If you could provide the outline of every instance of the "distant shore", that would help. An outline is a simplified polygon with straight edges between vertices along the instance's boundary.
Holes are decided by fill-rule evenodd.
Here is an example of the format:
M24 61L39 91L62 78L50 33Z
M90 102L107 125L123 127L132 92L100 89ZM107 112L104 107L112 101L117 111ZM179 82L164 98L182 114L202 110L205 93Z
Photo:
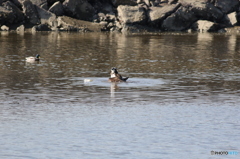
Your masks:
M239 0L197 0L193 2L192 0L109 0L38 0L0 0L0 30L3 31L54 31L101 32L129 32L133 33L150 32L164 32L168 31L179 32L190 32L194 31L199 32L239 32L240 16L239 10L240 4Z

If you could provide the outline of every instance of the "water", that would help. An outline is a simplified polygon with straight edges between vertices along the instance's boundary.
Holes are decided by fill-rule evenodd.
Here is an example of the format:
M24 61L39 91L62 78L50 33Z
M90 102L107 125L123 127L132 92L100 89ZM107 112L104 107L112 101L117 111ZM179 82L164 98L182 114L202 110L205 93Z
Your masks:
M54 33L18 34L0 32L0 149L0 158L12 159L25 158L35 159L46 158L97 158L101 159L124 158L134 159L183 158L225 158L230 156L211 155L211 151L235 151L239 153L240 126L239 122L240 114L239 104L240 100L240 35L216 34L183 34L133 35L85 33ZM118 67L121 75L130 77L127 83L109 83L108 80L111 67ZM25 57L41 54L41 61L37 63L25 63ZM236 159L239 155L231 155Z

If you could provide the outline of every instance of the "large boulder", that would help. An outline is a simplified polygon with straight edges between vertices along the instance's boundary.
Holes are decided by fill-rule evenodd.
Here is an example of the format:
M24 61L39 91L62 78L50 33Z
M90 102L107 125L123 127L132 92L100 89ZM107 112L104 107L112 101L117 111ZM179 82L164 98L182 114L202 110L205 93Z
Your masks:
M101 31L104 26L100 23L94 23L86 21L75 19L65 16L59 16L57 19L58 27L60 30L65 31L76 31L83 32L90 31L97 32Z
M183 31L188 29L193 25L191 24L195 23L198 19L194 14L193 12L189 12L189 10L188 9L184 7L180 7L175 13L169 16L163 21L162 26L161 26L163 30L168 31Z
M67 15L71 17L72 17L83 20L92 21L93 19L94 13L94 9L91 5L87 0L65 0L63 4L64 10L66 14Z
M23 21L24 21L24 16L23 14L18 7L11 2L10 1L6 1L8 2L2 3L2 6L0 6L0 25L7 24L14 24L19 23Z
M160 7L151 7L148 12L149 18L151 24L156 27L160 27L164 19L169 16L177 10L180 6L180 4L176 5L175 4L173 5L167 5Z
M22 9L22 5L20 1L18 0L11 0L11 2L17 6L21 11ZM1 1L2 0L0 0L0 1Z
M228 17L218 8L214 6L214 2L213 1L199 0L178 0L181 5L181 6L178 10L164 20L162 26L163 29L169 31L183 31L188 29L198 20L205 20L213 22L218 24L218 26L223 27L227 27L231 26L231 24Z
M237 23L237 16L236 12L234 12L227 15L227 16L229 19L231 23L231 25L236 25Z
M200 20L196 22L197 24L198 29L196 29L200 32L226 32L224 25L216 23L215 23L208 21L204 20Z
M106 14L110 13L114 13L115 9L113 5L108 1L104 0L106 1L101 0L103 1L95 0L90 0L90 4L92 5L95 10L96 14L97 13L101 12Z
M58 1L59 2L55 2L49 9L49 11L53 13L57 16L62 16L64 13L64 11L62 3Z
M226 14L237 11L239 7L239 0L216 0L215 5L215 6L221 10L222 12Z
M24 25L21 25L15 29L17 30L15 31L20 32L24 32L25 28Z
M47 24L52 27L56 27L55 25L56 19L56 15L48 11L47 11L44 9L38 6L36 6L36 7L38 14L41 24Z
M11 11L1 6L0 7L0 26L7 23L7 22L12 21L13 21L13 17Z
M13 13L15 17L14 23L18 23L23 21L24 19L24 15L20 9L13 3L9 1L8 1L4 3L3 2L3 7L10 9Z
M37 10L35 6L30 0L25 0L22 2L23 8L23 12L25 15L27 22L28 23L35 24L33 25L40 24L40 22L41 22L39 17L38 14Z
M183 7L187 8L188 13L189 12L191 12L199 19L204 20L208 20L213 22L217 21L217 22L221 21L224 16L224 14L221 10L216 7L211 3L206 1L207 0L179 0Z
M49 25L47 24L38 24L40 25L36 25L32 28L32 32L39 31L51 31L51 29Z
M119 21L123 24L146 24L147 20L147 17L145 9L143 7L133 6L120 5L117 9L118 13L118 17Z

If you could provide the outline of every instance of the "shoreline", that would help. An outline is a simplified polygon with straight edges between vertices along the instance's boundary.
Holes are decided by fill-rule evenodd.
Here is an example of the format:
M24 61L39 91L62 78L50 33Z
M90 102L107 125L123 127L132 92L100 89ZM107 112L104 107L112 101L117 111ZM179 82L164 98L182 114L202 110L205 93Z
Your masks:
M20 31L30 30L35 31L64 31L87 32L119 32L123 33L160 32L229 32L229 31L238 32L238 24L240 24L240 2L237 0L220 0L215 1L197 0L196 2L192 2L192 0L154 0L128 0L124 1L116 0L103 0L99 1L95 0L82 0L81 2L77 0L51 0L41 0L41 4L39 0L26 0L6 1L0 0L0 31L9 31L13 30Z

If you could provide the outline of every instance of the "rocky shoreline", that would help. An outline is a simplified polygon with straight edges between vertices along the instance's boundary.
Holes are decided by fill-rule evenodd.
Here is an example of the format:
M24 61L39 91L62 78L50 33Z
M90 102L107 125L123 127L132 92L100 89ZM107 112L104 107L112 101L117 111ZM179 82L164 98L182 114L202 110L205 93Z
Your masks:
M240 0L0 0L0 31L24 31L28 30L35 31L71 31L86 32L90 31L97 32L103 31L118 32L140 32L153 32L176 31L187 31L214 32L239 31L240 17Z

